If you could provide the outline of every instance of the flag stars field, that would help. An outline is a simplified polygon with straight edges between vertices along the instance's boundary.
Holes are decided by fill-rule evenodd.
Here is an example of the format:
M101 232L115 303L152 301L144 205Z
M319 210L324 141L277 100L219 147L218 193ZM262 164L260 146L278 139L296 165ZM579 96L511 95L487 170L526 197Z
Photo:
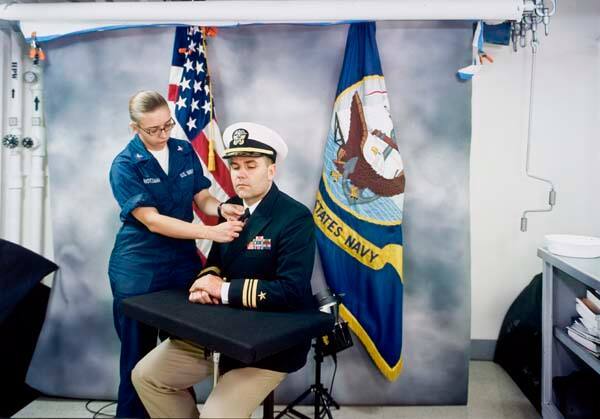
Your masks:
M180 84L181 89L182 87L182 92L185 92L185 90L190 89L190 81L192 81L185 78L184 77Z
M177 109L179 109L186 108L187 106L186 99L182 96L181 95L176 103Z
M196 80L195 79L193 87L194 93L196 93L202 90L202 85L200 81Z
M191 60L189 58L185 61L187 62L184 65L185 70L186 68L186 72L188 72L192 70L194 66Z

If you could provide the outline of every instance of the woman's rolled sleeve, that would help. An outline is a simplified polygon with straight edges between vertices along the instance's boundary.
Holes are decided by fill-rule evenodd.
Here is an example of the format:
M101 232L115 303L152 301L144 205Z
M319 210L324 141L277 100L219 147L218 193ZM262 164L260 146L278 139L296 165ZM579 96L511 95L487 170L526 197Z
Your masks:
M110 182L113 194L121 209L120 216L121 221L125 221L134 209L141 207L158 207L154 198L147 190L144 185L140 176L132 165L127 162L115 162L111 168L110 175Z
M133 210L139 207L155 207L157 206L152 197L147 193L143 193L132 196L128 199L121 205L121 209L120 216L121 221L125 221L130 214Z

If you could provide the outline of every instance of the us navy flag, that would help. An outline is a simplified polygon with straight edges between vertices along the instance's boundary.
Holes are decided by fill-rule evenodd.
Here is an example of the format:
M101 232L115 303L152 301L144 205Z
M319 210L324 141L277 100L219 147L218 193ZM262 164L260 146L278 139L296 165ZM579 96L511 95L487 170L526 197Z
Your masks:
M374 23L358 23L350 25L342 70L338 86L330 128L324 152L324 163L313 215L317 227L317 242L327 283L337 293L345 293L340 313L366 348L380 371L390 380L395 380L402 370L402 302L403 298L402 265L403 251L402 222L405 181L402 159L395 138L388 98L376 43Z

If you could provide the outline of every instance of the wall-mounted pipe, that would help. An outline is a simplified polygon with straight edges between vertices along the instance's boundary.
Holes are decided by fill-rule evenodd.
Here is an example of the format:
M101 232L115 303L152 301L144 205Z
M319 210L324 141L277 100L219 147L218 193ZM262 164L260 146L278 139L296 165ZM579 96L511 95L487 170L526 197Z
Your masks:
M43 248L44 190L46 183L45 166L46 148L45 127L43 115L43 72L40 64L32 64L24 73L24 78L27 88L27 92L25 105L28 111L24 114L31 119L27 122L29 136L22 139L22 143L25 153L29 154L30 162L27 179L27 191L29 208L28 219L29 234L27 247L41 255Z
M0 27L0 92L4 92L6 91L8 82L7 77L8 64L10 57L10 37L8 31ZM0 141L0 237L4 237L3 232L4 223L2 222L5 209L5 192L3 175L4 173L4 147L2 146ZM6 110L4 104L5 106L4 94L0 94L0 139L6 134L5 125L6 120L5 115Z
M6 97L6 121L7 133L3 138L2 143L6 154L5 181L5 204L3 234L6 239L15 243L21 244L21 219L23 182L21 154L22 148L21 144L22 130L22 115L23 111L22 102L23 87L22 80L22 49L20 35L14 31L10 35L11 56L9 66L9 82L5 93Z
M344 0L320 1L315 0L301 1L261 1L239 0L223 2L147 2L142 4L138 2L99 3L10 4L0 8L0 19L24 21L63 22L96 22L108 24L114 24L126 22L149 23L185 23L212 22L217 25L254 22L269 23L318 22L360 20L520 20L526 8L525 0L405 0L401 1L385 0L360 1Z

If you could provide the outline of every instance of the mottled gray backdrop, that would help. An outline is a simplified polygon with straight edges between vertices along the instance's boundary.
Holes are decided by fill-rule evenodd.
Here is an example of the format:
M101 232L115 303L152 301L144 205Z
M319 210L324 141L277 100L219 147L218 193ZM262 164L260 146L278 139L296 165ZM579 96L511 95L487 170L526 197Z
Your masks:
M455 71L470 62L471 25L467 23L397 22L378 24L378 43L407 181L404 222L405 257L404 370L396 382L390 383L380 374L356 338L354 347L340 354L333 395L342 404L461 404L467 401L470 312L469 202L470 84L456 80ZM115 398L118 379L118 340L112 324L111 297L107 273L108 259L119 224L118 209L108 186L108 165L129 140L127 100L136 90L153 89L166 93L174 29L156 28L95 33L56 41L47 44L46 99L50 183L55 253L60 269L53 289L48 314L28 376L28 384L50 395L86 398ZM236 121L247 120L266 124L281 133L290 145L290 157L279 170L278 186L312 208L322 163L321 154L328 130L345 44L347 25L321 26L258 25L223 29L210 44L208 60L212 72L217 115L221 128ZM276 391L279 402L288 401L313 382L313 363L289 377ZM332 359L325 359L323 375L327 387L333 371ZM322 287L322 275L318 269L313 279L315 288ZM209 388L207 383L197 388L203 397Z

